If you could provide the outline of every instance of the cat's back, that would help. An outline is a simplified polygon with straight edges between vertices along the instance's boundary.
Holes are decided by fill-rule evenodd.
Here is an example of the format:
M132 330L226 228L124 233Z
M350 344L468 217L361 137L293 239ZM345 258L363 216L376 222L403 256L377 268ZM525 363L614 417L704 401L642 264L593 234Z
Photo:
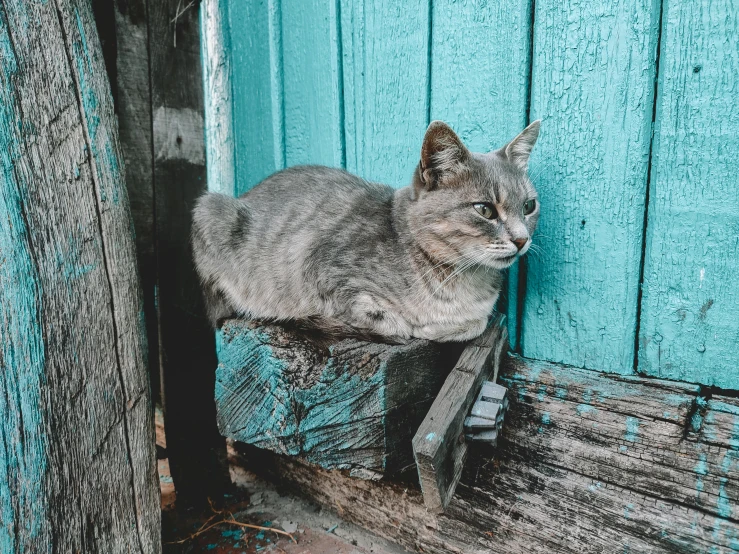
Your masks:
M369 182L357 176L340 169L314 165L303 165L285 169L271 175L240 197L254 210L269 209L293 209L301 211L311 208L323 210L332 208L349 207L351 203L362 201L370 204L379 203L384 204L393 196L394 190L386 185Z

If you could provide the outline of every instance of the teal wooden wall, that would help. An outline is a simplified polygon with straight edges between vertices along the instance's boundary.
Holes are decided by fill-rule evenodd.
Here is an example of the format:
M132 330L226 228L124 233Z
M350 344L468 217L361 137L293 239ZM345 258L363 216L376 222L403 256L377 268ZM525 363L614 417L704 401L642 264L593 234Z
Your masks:
M485 0L411 0L403 3L339 0L205 0L203 14L208 159L210 188L241 194L276 169L304 162L343 167L364 177L400 187L409 183L428 121L447 120L473 150L486 151L501 146L535 118L543 119L541 139L532 156L531 171L542 201L542 215L531 254L511 271L505 304L514 345L524 356L621 374L640 373L739 389L739 286L735 277L739 269L739 49L738 8L729 0L620 0L586 3L575 0L513 0L505 3Z

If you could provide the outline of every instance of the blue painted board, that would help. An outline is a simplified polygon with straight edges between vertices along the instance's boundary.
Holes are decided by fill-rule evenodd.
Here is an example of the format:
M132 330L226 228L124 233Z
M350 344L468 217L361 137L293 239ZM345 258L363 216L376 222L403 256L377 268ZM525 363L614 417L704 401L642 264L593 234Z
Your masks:
M282 66L282 33L280 0L248 0L228 3L228 34L230 38L233 133L235 194L240 195L275 171L285 166L284 111ZM207 141L213 141L217 138L212 129L206 129Z
M657 108L649 202L641 324L639 340L639 370L650 375L716 385L727 388L739 389L739 159L739 5L729 0L666 2L664 7Z
M285 162L289 166L309 163L338 167L343 167L343 120L341 88L341 71L338 3L315 0L281 0L282 54L284 106Z
M537 0L535 8L534 41L532 76L531 119L543 119L540 139L532 155L532 164L540 174L536 181L542 204L537 236L542 253L528 258L528 278L522 325L522 351L524 356L626 374L633 371L642 235L650 142L659 5L653 0L618 0L610 2L584 3L574 0Z
M343 63L344 119L346 142L346 169L366 179L380 182L399 188L409 184L420 155L421 144L428 123L429 51L429 0L409 0L405 2L382 2L375 0L364 2L340 0Z
M513 138L526 126L529 90L531 27L531 0L518 0L503 3L486 0L436 0L432 5L430 117L448 122L472 151L487 152L501 147ZM509 340L512 348L516 346L518 266L509 269L509 286L499 302L507 305Z

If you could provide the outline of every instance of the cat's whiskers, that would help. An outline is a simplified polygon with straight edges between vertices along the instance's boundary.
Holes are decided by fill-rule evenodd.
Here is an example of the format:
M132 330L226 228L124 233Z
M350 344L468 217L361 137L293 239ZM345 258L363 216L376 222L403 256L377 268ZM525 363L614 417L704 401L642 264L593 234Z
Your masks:
M484 250L472 260L468 260L456 267L454 269L451 274L444 278L441 283L434 292L431 293L431 297L438 291L441 286L457 274L458 274L469 266L474 265L478 256L480 256L483 260ZM418 289L413 292L409 300L412 304L423 299L427 293L427 289ZM469 257L469 253L458 255L455 259L448 261L442 262L453 266L456 265L459 261ZM441 264L438 264L427 271L418 279L414 282L417 284L436 267ZM479 246L473 249L473 254L479 249L484 247L479 247Z
M444 265L448 265L452 266L461 260L465 258L465 254L459 254L451 260L446 260L438 263L430 268L416 279L410 286L411 289L415 288L415 286L419 284L424 280L427 275L440 267Z
M465 263L461 265L445 279L441 283L437 288L430 296L435 296L438 291L439 291L454 277L461 274L473 266L478 265L489 256L488 250L484 250L484 251L478 254L474 257L469 260Z

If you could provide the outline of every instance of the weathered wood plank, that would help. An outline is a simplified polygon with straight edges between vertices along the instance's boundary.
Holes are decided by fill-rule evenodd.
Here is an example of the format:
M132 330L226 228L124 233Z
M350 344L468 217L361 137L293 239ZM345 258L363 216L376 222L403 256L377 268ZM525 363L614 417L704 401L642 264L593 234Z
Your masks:
M341 94L341 70L338 1L312 0L281 0L281 24L284 31L282 37L285 143L285 164L289 166L310 163L343 168L343 108Z
M310 337L281 327L240 320L228 320L218 332L218 350L219 362L216 379L216 398L219 428L225 436L277 452L300 457L329 469L350 469L353 475L368 477L397 473L413 465L411 439L437 394L460 352L460 346L414 340L402 345L363 342L349 339L327 345L314 342Z
M429 553L525 553L541 551L592 552L726 552L739 550L739 520L736 507L739 496L739 400L722 396L700 397L698 386L658 380L612 375L512 357L502 370L499 379L509 390L511 404L497 451L472 444L460 485L444 515L434 515L424 508L420 491L410 486L352 480L340 472L322 471L296 460L253 449L246 449L249 469L262 473L340 513L344 517L412 550Z
M136 252L110 88L89 2L61 0L44 3L10 1L0 4L0 287L0 531L0 552L138 552L142 554L160 552L159 491L156 473L153 424L146 368L142 303L136 275Z
M138 270L144 301L144 315L147 335L148 353L147 361L153 398L158 399L160 395L158 318L156 306L156 286L157 282L155 249L152 132L148 38L147 0L115 0L110 6L98 4L96 9L110 9L112 18L112 34L107 40L116 42L111 59L107 57L108 73L115 75L111 80L116 112L118 116L120 143L126 167L126 183L135 230ZM101 21L96 13L99 28Z
M346 169L369 180L378 181L398 188L408 185L417 164L424 133L429 122L428 113L430 9L428 0L412 0L401 3L389 3L376 0L361 3L348 0L340 0L343 62L343 80L346 145Z
M739 28L736 3L729 0L714 0L703 2L669 2L664 5L659 84L649 201L641 323L639 341L639 367L645 374L739 389L739 288L736 283L739 270L739 200L736 191L739 162L739 96L736 91L739 66L736 47Z
M639 277L653 99L659 3L652 0L621 0L594 5L572 1L541 0L536 2L531 107L531 119L543 118L542 132L531 161L542 172L536 183L543 206L537 232L541 253L528 258L527 290L522 323L523 354L528 357L627 374L633 372Z
M160 341L163 381L164 410L169 462L179 502L198 502L223 490L229 480L224 466L225 444L217 429L213 396L215 378L212 370L216 365L214 334L203 314L201 287L193 266L189 242L192 209L196 198L206 190L205 152L203 128L203 91L201 70L198 7L174 0L151 3L149 13L151 64L155 195L159 289Z
M235 2L228 1L228 16L232 62L231 66L233 91L238 91L233 97L233 109L235 195L240 195L277 170L285 167L284 103L282 65L282 34L280 0L244 0ZM208 140L213 140L209 133Z
M226 0L203 0L201 10L201 38L203 73L207 181L209 190L233 196L236 192L235 171L235 155L233 109L232 68L232 46L228 13L228 5Z
M440 119L450 124L472 151L487 152L501 147L518 134L528 123L531 32L531 1L493 2L486 0L437 0L432 3L431 47L432 63L430 94L430 120ZM512 350L517 346L518 297L518 264L509 270L509 285L499 301L498 310L507 314L509 340Z
M484 333L468 345L462 353L456 365L449 375L415 434L412 443L425 505L430 510L436 512L443 511L449 503L459 481L469 446L464 439L464 421L477 397L483 382L489 379L496 380L502 352L507 343L507 333L504 325L505 316L498 316Z

